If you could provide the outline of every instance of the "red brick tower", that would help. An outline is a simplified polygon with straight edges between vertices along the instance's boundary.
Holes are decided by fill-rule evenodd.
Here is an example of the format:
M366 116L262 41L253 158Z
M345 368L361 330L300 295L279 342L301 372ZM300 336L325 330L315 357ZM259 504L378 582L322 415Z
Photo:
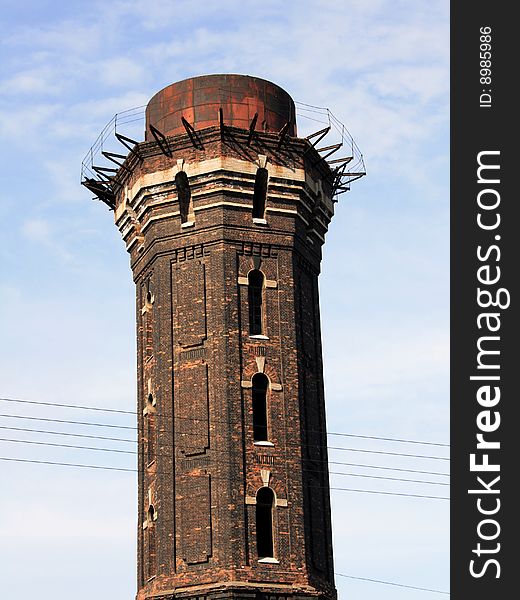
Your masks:
M131 151L106 183L84 182L114 208L116 223L126 244L137 289L139 473L138 537L138 599L203 598L214 599L335 598L318 295L321 248L333 212L334 172L308 139L297 138L294 101L279 87L262 79L235 75L209 75L171 84L153 97L146 110L146 141L135 145L120 135Z

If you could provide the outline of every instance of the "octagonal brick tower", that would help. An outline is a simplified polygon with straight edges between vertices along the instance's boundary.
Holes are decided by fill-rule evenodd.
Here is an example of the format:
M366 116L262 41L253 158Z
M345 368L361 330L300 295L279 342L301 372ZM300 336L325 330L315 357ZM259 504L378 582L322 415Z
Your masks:
M193 78L168 86L153 97L146 110L146 139L132 150L115 177L119 185L115 198L115 220L130 254L137 295L139 472L138 523L138 599L203 598L286 599L335 598L318 293L321 249L333 209L330 168L306 139L297 138L294 102L284 90L266 80L240 75L213 75Z

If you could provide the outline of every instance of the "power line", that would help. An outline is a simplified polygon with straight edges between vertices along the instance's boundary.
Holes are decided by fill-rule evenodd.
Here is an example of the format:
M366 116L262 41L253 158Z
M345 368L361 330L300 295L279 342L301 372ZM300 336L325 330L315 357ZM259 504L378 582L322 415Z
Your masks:
M353 466L358 466L368 468L405 472L421 474L437 475L438 476L450 477L449 473L419 470L400 468L382 466L370 465L356 463L352 463L336 461L328 461L328 464L340 465Z
M347 574L339 573L335 572L335 575L351 579L369 582L387 585L416 590L447 595L450 595L449 592L439 590L408 585L399 583L391 582L375 579L363 577L352 576Z
M116 409L112 409L97 407L82 405L76 405L57 403L25 400L9 398L5 398L1 397L0 401L17 403L55 407L59 407L86 410L133 415L138 414L134 411L128 411Z
M132 472L137 473L136 469L90 465L37 460L11 458L9 457L0 457L0 460L7 461L44 465L64 466L79 468L85 468L107 470L123 472ZM357 577L341 573L335 572L335 575L347 578L364 581L394 586L416 590L450 595L443 591L391 582L362 577ZM365 490L358 490L343 488L330 488L335 490L385 494L385 492L380 492ZM408 496L422 498L448 499L435 496L428 496L405 494L395 494L387 493L393 495Z
M63 466L83 468L87 468L103 470L128 472L137 473L137 469L115 467L111 467L99 465L90 465L71 463L58 462L38 460L24 459L8 457L0 457L0 460L4 461L48 465Z
M386 480L402 482L407 482L423 484L449 486L449 483L418 480L403 478L386 477L380 476L375 476L363 474L359 474L329 471L330 474L335 475L346 475L356 477Z
M101 436L63 432L26 428L0 426L0 429L13 431L17 431L52 435L83 438L122 442L135 444L139 443L134 439L128 439L113 437ZM450 474L441 472L411 469L391 467L386 466L370 465L359 463L353 463L337 461L328 461L329 464L349 466L404 472L422 474L450 477Z
M348 437L386 441L415 444L424 445L428 445L442 447L450 447L450 444L433 442L411 440L405 439L394 438L373 436L334 432L330 432L328 435Z
M43 446L94 451L110 452L119 454L138 455L136 451L123 450L66 444L54 443L29 440L24 440L8 438L0 438L0 442L6 442L19 443ZM448 483L409 479L405 478L399 478L350 473L329 471L329 474L334 475L350 476L375 479L423 484L448 486ZM322 473L322 471L310 469L302 469L308 473ZM228 461L222 461L216 460L216 464L233 464ZM159 457L168 457L168 455L159 455Z
M90 465L86 465L71 463L54 462L48 461L9 458L5 457L0 457L0 460L27 463L65 466L108 470L127 472L138 472L134 469L131 469ZM445 594L449 595L449 593L443 591L391 582L362 577L357 577L341 573L335 572L335 575L347 578L393 586L435 593ZM382 492L370 492L366 490L348 490L351 491L377 493L384 493ZM415 497L440 498L439 497L412 495ZM400 494L404 496L409 494ZM342 489L340 488L331 488L334 489Z
M358 492L365 493L386 495L411 497L432 499L445 500L449 500L449 497L445 497L424 495L413 494L392 492L369 490L358 489L346 488L330 487L331 490L342 491Z
M89 422L84 422L69 420L65 420L49 418L26 416L4 414L0 414L0 417L11 418L16 418L20 419L62 423L70 424L74 424L99 427L103 427L120 429L131 430L137 430L137 427L125 426L110 424L95 423Z
M68 408L122 414L135 415L139 414L135 411L129 411L116 409L112 409L83 405L75 405L58 403L33 401L1 397L0 401L54 407ZM399 438L374 436L339 432L327 432L327 435L336 436L385 441L423 445L428 445L442 447L450 447L450 444L437 442L414 440ZM184 417L176 416L175 419L199 421L204 420L196 417ZM225 421L215 420L214 423L230 424L230 421ZM321 431L313 430L315 431L307 430L310 432L322 433ZM161 413L154 413L159 416Z
M116 471L131 472L138 473L137 469L132 469L116 467L110 467L98 465L90 465L49 461L25 459L14 458L10 457L0 457L0 460L6 461L48 465L63 466L85 468L91 468L95 469ZM346 488L330 487L331 490L340 491L345 491L383 495L385 495L430 499L449 500L448 497L435 496L392 492Z
M73 437L104 440L107 441L114 441L136 444L139 442L135 439L129 439L114 437L92 435L75 433L44 430L28 428L13 427L3 426L0 425L0 429L14 431L18 431L36 433L49 435L53 435Z
M7 461L44 465L66 466L78 468L85 468L107 470L123 472L137 472L137 470L133 469L92 465L87 465L72 463L55 462L49 461L22 459L4 457L0 457L0 460ZM422 591L444 594L450 595L448 592L414 586L362 577L357 577L341 573L335 572L335 575L347 578L376 583L400 587ZM445 499L443 498L432 496L422 496L416 495L400 494L400 495L417 497ZM374 493L385 493L383 492L373 492L366 490L347 490L352 491ZM330 488L334 489L338 488Z
M116 453L120 454L124 454L137 455L137 451L131 451L114 449L84 446L46 442L43 442L31 440L24 440L4 438L0 438L0 442L6 442L19 443L43 446L50 447L55 447L73 449L77 449L93 451L99 451Z
M450 459L446 457L441 457L425 455L421 455L402 453L382 451L361 449L338 447L333 447L327 446L327 448L333 450L337 450L368 453L388 455L397 456L418 458L436 460L440 460L449 461Z
M15 418L25 420L31 420L47 422L53 422L67 424L74 424L87 426L112 428L136 431L138 427L125 426L109 424L86 422L48 418L18 415L0 414L0 417L11 418ZM332 450L358 452L394 456L398 456L414 458L449 461L450 459L446 457L442 457L427 455L422 455L403 453L362 449L327 446L328 449ZM313 447L319 447L318 445L302 444L288 444L286 445L298 447L304 446Z

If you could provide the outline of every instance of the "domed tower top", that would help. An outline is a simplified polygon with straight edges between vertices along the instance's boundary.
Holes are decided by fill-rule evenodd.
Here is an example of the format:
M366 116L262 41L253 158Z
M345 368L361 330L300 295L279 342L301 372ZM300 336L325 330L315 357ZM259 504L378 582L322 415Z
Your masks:
M278 86L266 80L256 77L232 74L214 74L190 78L167 86L152 97L146 108L146 141L154 140L149 129L151 125L167 136L186 133L183 118L197 130L218 125L222 116L227 126L249 129L254 119L257 131L278 132L289 122L287 134L296 137L296 128L295 105L290 95Z

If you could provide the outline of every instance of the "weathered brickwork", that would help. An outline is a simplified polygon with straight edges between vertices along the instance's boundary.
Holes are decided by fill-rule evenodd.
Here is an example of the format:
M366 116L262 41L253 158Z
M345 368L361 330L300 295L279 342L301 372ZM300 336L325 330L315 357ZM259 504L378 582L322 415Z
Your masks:
M245 129L211 127L198 132L197 148L186 133L168 138L170 157L162 152L158 143L149 141L139 145L140 159L131 154L119 175L123 185L117 196L115 219L130 253L137 294L139 474L138 521L138 600L168 598L296 600L313 597L335 598L333 567L318 293L322 241L333 213L329 168L307 141L287 136L282 145L275 133L256 133L252 141ZM271 558L258 557L257 492L265 486L273 491ZM258 373L267 376L267 441L254 441L253 379ZM253 271L261 271L264 280L261 296L261 334L250 336L249 274ZM265 219L252 219L256 170L266 167L268 174ZM188 177L192 203L189 215L181 211L174 177L182 170Z

